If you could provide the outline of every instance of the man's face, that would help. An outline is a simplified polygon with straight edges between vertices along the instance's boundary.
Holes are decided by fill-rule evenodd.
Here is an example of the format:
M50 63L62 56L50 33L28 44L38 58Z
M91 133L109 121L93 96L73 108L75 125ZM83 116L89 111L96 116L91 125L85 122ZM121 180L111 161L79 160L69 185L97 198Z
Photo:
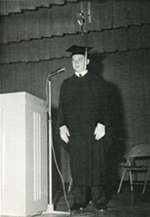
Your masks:
M89 62L88 58L87 61L85 57L85 56L81 54L76 54L72 56L72 63L73 69L77 72L81 72L87 69L86 68L86 67Z

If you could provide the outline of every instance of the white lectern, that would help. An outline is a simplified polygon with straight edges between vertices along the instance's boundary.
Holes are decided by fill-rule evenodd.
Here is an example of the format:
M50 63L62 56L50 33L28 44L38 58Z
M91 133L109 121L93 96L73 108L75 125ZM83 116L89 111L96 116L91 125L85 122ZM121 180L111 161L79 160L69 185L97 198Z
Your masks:
M0 96L0 215L11 216L30 216L46 210L48 202L47 201L48 196L47 181L47 110L45 101L25 92L2 94Z

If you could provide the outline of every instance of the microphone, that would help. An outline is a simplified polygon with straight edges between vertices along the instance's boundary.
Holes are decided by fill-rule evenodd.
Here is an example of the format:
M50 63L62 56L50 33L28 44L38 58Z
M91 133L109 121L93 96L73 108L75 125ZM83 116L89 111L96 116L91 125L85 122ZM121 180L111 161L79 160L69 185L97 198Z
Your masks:
M47 78L47 80L50 80L50 78L56 75L65 71L66 71L66 68L65 67L61 67L61 68L54 70Z

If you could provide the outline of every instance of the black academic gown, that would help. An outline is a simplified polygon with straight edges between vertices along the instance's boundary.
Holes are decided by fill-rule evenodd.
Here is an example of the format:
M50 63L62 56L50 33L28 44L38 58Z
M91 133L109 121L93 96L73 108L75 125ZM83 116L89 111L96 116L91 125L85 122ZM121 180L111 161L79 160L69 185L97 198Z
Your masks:
M107 125L107 110L105 95L105 86L103 80L92 75L88 72L85 76L81 77L74 75L63 82L60 93L60 101L58 113L58 127L65 125L68 127L70 134L69 143L64 145L68 146L69 150L70 158L71 173L73 178L74 185L91 186L103 185L105 181L105 153L107 149L107 134L101 139L99 141L95 140L94 131L97 123L101 123Z

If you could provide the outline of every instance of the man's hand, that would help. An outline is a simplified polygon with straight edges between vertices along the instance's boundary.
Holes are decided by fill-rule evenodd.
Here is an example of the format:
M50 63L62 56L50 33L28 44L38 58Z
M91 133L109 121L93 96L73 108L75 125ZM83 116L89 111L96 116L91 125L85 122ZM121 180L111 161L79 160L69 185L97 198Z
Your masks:
M101 139L105 134L105 125L98 123L96 127L94 133L96 141L97 140Z
M62 140L66 143L70 142L69 141L70 134L68 129L66 125L63 126L59 128L60 130L60 136Z

